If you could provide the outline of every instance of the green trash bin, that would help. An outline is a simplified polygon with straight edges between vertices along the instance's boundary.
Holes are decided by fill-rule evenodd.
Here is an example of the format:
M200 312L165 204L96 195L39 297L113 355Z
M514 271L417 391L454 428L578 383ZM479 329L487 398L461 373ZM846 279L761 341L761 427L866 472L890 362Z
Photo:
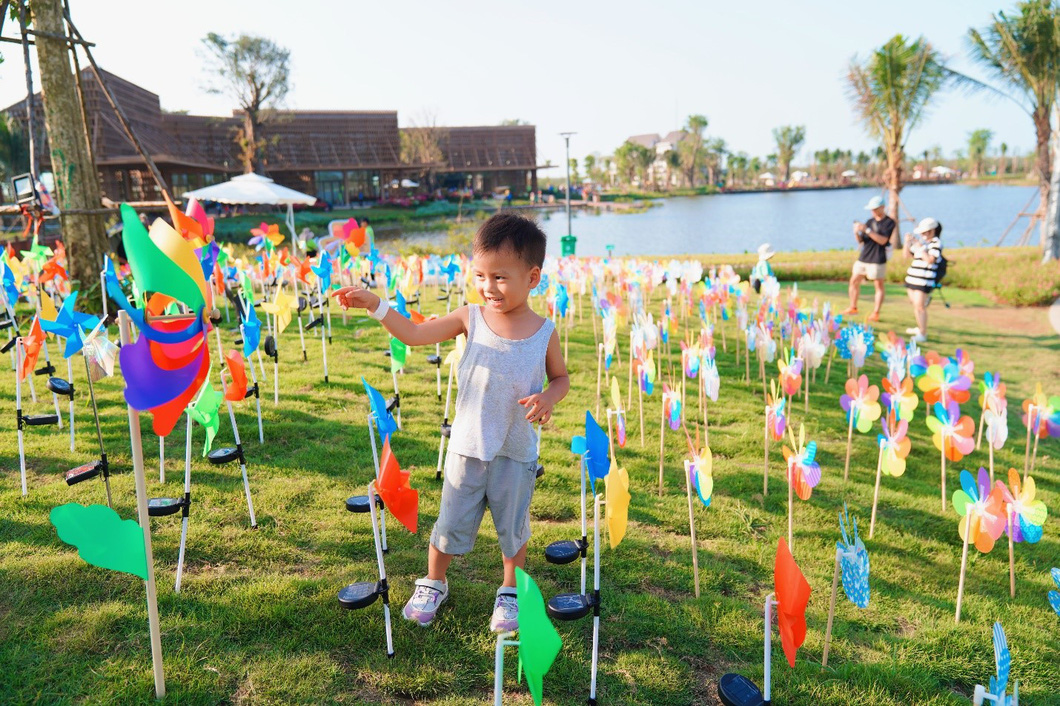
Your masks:
M576 243L578 239L574 236L569 234L561 237L561 253L563 257L571 256L575 255Z

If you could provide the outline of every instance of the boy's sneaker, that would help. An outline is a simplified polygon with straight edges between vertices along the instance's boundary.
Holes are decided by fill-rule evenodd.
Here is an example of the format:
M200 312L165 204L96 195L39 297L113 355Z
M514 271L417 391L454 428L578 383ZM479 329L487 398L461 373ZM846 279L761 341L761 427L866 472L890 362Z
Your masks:
M423 578L415 581L415 592L403 608L403 616L408 620L417 623L420 627L425 627L431 624L439 608L448 597L448 588L446 582Z
M504 633L518 630L518 606L515 587L502 587L497 591L494 609L490 624L491 631L498 633Z
M917 331L918 332L911 337L911 341L919 344L928 342L926 336L921 333Z
M917 327L910 327L905 330L906 334L913 336L919 334L920 332L919 328Z

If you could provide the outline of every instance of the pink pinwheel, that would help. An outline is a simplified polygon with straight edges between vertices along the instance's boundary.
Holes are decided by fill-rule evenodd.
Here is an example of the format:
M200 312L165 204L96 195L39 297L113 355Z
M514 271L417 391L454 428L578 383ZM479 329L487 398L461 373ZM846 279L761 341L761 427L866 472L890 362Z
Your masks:
M856 379L849 379L845 386L846 394L841 396L841 406L847 413L849 424L863 433L868 432L876 420L880 418L882 411L879 401L879 388L874 385L870 386L867 375L863 375Z
M896 370L904 372L906 368L906 360L907 352L904 339L898 336L893 331L889 331L885 334L881 333L878 339L878 349L884 361L887 363L889 370Z
M968 401L970 394L971 380L962 375L956 362L951 361L941 365L933 364L928 366L924 374L917 382L918 387L924 394L924 400L929 405L940 403L946 405L951 401L959 404Z
M803 364L801 359L794 356L792 351L785 349L777 363L779 371L779 383L781 391L786 395L790 397L796 394L801 387L802 379L801 373Z
M961 518L958 527L960 537L976 547L981 553L989 553L997 540L1005 530L1006 522L1002 484L997 485L991 490L988 472L985 468L979 468L977 481L968 470L963 470L960 475L962 488L954 492L952 500L954 508Z
M1034 395L1023 401L1022 407L1024 412L1022 419L1025 426L1031 426L1031 434L1043 439L1049 437L1060 437L1060 395L1047 398L1039 382ZM1030 414L1030 407L1034 407L1034 414Z
M938 402L934 407L934 416L927 418L927 426L933 433L932 440L937 449L943 452L946 458L952 461L959 461L974 449L974 421L968 416L961 416L958 404L954 401L950 401L947 407Z
M812 494L812 490L821 480L821 470L819 464L815 461L817 447L816 442L812 441L805 445L805 432L804 427L800 425L799 441L797 447L793 435L789 428L789 435L794 449L787 446L783 447L783 454L787 462L789 483L793 486L795 493L800 499L808 500Z
M966 378L970 383L974 381L974 363L963 349L958 348L955 352L955 356L948 359L957 366L960 375Z
M884 391L881 397L883 403L888 410L895 412L898 419L906 421L912 421L915 410L919 403L919 399L913 390L913 380L909 377L901 377L905 370L897 371L892 367L882 381Z
M766 412L766 426L768 430L772 441L780 441L783 439L786 426L785 398L777 395L777 391L774 385L772 395L767 396Z
M878 441L881 451L881 469L887 475L897 477L902 476L906 468L906 459L910 451L911 443L907 435L908 423L904 420L896 421L893 412L880 419L883 433L878 436Z
M681 426L681 397L679 391L671 391L668 386L664 384L662 397L663 407L663 416L667 419L672 430L678 430Z
M1043 537L1043 526L1047 517L1047 509L1043 501L1035 499L1036 489L1033 477L1029 476L1021 484L1020 473L1010 467L1008 474L1009 483L1007 488L999 481L997 485L1001 488L1004 500L1013 515L1011 526L1008 530L1014 542L1036 543Z

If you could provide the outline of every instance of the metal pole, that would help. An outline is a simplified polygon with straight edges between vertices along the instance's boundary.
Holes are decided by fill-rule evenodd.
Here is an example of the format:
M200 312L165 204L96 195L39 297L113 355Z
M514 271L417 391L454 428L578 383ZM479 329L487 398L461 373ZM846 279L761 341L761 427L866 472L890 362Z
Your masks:
M566 209L568 225L568 230L567 235L572 235L571 214L571 195L570 172L569 141L571 136L577 133L572 132L565 132L559 134L564 138L566 147Z

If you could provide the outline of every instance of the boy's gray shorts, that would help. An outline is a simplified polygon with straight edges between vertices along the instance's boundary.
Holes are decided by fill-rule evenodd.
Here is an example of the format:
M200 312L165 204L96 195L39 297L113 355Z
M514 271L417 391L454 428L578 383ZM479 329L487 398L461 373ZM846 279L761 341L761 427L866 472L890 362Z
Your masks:
M470 552L473 548L485 509L489 507L496 529L501 550L505 557L512 558L530 538L529 508L536 480L537 462L518 462L506 457L498 456L488 462L454 453L447 453L439 516L432 531L430 543L443 553L458 555Z

